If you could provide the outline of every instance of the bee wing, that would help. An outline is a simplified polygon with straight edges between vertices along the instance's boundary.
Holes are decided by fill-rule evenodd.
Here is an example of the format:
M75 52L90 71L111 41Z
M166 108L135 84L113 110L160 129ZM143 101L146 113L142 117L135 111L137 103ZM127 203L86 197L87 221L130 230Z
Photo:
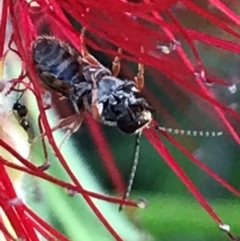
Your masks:
M72 115L60 120L57 125L51 128L52 133L53 132L60 129L62 130L66 130L63 139L58 147L61 148L65 141L75 132L79 129L84 119L84 116L85 112L83 109L81 112L76 114ZM38 141L39 139L43 138L47 135L46 132L43 132L42 134L32 139L32 143L34 143Z
M82 111L82 112L68 117L64 119L59 122L60 125L64 124L66 125L67 123L67 128L66 126L64 127L68 129L67 130L59 146L59 148L60 150L62 146L66 140L68 140L69 137L80 128L82 123L84 119L84 111Z

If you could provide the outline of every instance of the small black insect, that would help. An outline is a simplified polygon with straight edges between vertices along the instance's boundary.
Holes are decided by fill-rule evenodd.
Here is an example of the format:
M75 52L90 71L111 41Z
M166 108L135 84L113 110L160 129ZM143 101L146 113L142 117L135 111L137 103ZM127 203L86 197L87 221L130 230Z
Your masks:
M153 108L142 95L141 91L144 86L144 66L138 63L138 73L133 80L124 80L117 78L120 70L120 57L115 57L111 71L105 67L92 56L88 51L84 42L84 30L81 36L82 45L80 53L74 48L68 44L61 41L53 37L45 36L41 36L36 39L32 46L32 56L36 71L46 87L56 91L69 98L78 114L78 124L74 125L74 131L80 126L84 115L84 110L89 111L96 120L105 125L116 126L122 132L128 134L136 134L134 156L128 186L123 196L123 201L129 196L133 182L138 161L140 146L140 139L143 129L149 126L153 118ZM66 123L72 118L70 116ZM123 209L121 204L119 210ZM121 53L121 48L118 52Z
M27 114L28 114L28 110L26 106L21 104L17 101L18 102L15 102L12 108L15 112L16 110L17 117L21 126L23 127L23 129L27 131L29 128L29 123L26 118Z

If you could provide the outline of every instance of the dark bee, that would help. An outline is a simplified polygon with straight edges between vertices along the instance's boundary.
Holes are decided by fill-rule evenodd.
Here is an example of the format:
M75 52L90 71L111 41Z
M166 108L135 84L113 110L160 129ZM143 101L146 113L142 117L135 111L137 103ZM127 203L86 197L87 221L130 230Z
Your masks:
M92 56L88 52L84 46L81 56L74 48L69 45L51 37L45 36L40 36L33 44L33 58L34 64L41 79L47 87L54 89L70 99L77 110L84 108L92 113L95 119L106 125L117 125L120 130L126 133L135 133L151 121L152 117L152 108L147 102L141 94L136 82L115 78L118 74L119 64L119 59L116 57L113 67L114 76L108 69L103 66ZM141 74L141 82L143 77Z
M140 146L140 137L143 129L149 126L153 118L153 108L142 95L141 91L144 85L144 66L141 64L138 65L138 73L134 80L124 80L117 78L120 68L120 57L115 57L111 71L105 67L92 56L88 52L84 42L84 30L81 39L82 40L81 53L68 44L49 36L41 36L36 39L32 46L32 56L35 67L38 74L45 86L60 93L69 99L72 103L78 115L83 116L84 110L89 111L96 120L103 124L113 126L117 126L120 131L129 134L137 134L136 138L133 162L127 189L124 194L123 200L128 199L133 182L138 161ZM119 210L123 209L121 204ZM80 124L83 118L80 118ZM121 53L121 48L118 52Z
M27 114L28 114L28 110L26 106L21 104L18 102L14 103L14 104L12 108L15 112L16 110L17 117L21 126L23 127L23 129L27 131L29 128L29 123L26 118Z
M93 56L89 54L84 43L84 30L82 37L82 51L80 53L70 45L48 36L41 36L36 39L32 46L32 55L34 64L37 72L40 78L46 87L57 91L69 99L73 104L76 110L81 115L85 109L90 112L96 120L106 125L117 126L120 131L129 134L137 134L135 149L135 155L131 174L130 183L124 195L124 199L128 197L130 192L136 167L138 161L140 138L142 130L149 125L152 120L153 109L142 95L141 90L144 84L144 79L143 75L144 69L143 65L139 64L139 72L134 81L117 79L120 68L120 59L116 56L113 62L112 72L99 63Z

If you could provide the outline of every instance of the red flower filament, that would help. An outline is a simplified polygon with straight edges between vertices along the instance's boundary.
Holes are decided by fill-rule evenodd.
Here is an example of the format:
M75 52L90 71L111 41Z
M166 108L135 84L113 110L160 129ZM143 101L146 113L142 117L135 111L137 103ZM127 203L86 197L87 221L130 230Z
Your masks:
M14 157L20 163L14 163L1 154L0 161L0 206L8 220L16 236L25 240L39 240L39 234L48 240L70 240L70 237L66 237L58 230L54 228L25 204L17 195L11 178L6 170L13 169L39 178L81 195L94 214L115 240L124 240L93 200L97 199L118 205L122 203L121 197L115 197L93 192L85 189L80 176L76 177L68 162L57 145L46 113L48 109L42 97L45 91L41 81L37 75L32 60L31 46L35 39L43 31L44 25L57 38L71 43L77 50L81 51L80 36L80 27L84 26L91 35L86 37L86 42L89 47L112 57L118 55L125 61L144 64L148 75L152 77L155 86L167 95L174 102L180 101L172 92L172 88L178 88L192 99L198 108L213 122L217 121L217 126L222 128L223 132L230 134L237 144L240 144L240 137L234 124L236 120L240 120L240 114L217 99L212 90L215 86L220 86L226 89L232 85L229 80L220 78L216 70L212 71L205 62L198 45L203 44L207 47L236 54L240 54L239 35L240 17L230 9L230 4L234 5L234 1L209 0L204 2L208 7L203 7L198 1L180 0L165 0L160 2L152 0L133 1L119 0L111 1L101 0L97 2L92 0L37 0L33 1L17 0L5 0L2 4L2 9L0 29L0 53L2 67L4 62L4 56L11 52L19 56L22 62L21 74L16 78L7 81L11 86L5 97L16 89L17 84L21 84L35 96L39 113L39 132L45 132L47 143L43 142L46 157L48 145L67 174L69 183L45 172L47 160L43 165L39 167L23 156L1 136L0 146ZM221 229L225 231L232 240L236 239L228 228L178 163L162 140L163 136L186 156L192 162L225 188L238 197L240 192L196 157L168 133L151 128L143 131L145 136L156 151L162 158ZM118 168L118 163L112 152L100 124L87 114L86 119L87 127L111 181L117 193L121 194L125 188L124 180ZM161 121L169 121L181 129L180 125L159 100L159 96L146 83L144 90L146 96L156 109L157 114L161 115ZM217 28L227 37L225 38L212 35L198 27L194 29L183 23L182 16L186 13L208 22L209 26ZM15 238L3 221L0 219L0 230L7 241ZM129 67L123 64L122 68L125 76L135 76ZM125 200L123 205L135 207L141 206L137 201ZM7 32L8 18L11 23L12 29L10 40L7 40ZM166 76L168 83L159 80L159 76ZM202 107L201 102L206 102L209 108ZM117 53L117 48L122 48L123 53ZM154 120L152 126L159 124ZM0 70L2 78L3 66ZM142 46L145 52L140 52ZM12 47L13 42L17 48ZM75 25L70 20L74 19ZM179 109L184 106L179 104Z

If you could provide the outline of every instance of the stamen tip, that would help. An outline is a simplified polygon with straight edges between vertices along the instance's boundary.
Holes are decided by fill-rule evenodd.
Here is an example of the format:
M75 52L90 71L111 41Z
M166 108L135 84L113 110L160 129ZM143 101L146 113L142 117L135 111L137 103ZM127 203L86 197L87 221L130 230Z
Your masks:
M76 194L76 191L71 189L67 189L68 194L71 198L72 197Z
M142 198L141 198L137 200L137 205L138 207L143 209L146 208L147 208L148 204L146 200Z
M220 224L219 227L222 231L226 232L230 232L230 226L227 224Z
M45 161L43 164L38 167L41 171L46 171L51 165L52 164L48 161Z
M236 84L232 84L234 85L230 85L228 88L228 89L231 94L235 94L237 90L237 88Z
M170 54L171 53L171 49L167 46L163 45L161 46L157 46L157 50L158 48L162 53L166 54Z
M22 200L20 198L16 197L17 198L14 198L8 201L8 204L11 206L17 206L22 204Z

